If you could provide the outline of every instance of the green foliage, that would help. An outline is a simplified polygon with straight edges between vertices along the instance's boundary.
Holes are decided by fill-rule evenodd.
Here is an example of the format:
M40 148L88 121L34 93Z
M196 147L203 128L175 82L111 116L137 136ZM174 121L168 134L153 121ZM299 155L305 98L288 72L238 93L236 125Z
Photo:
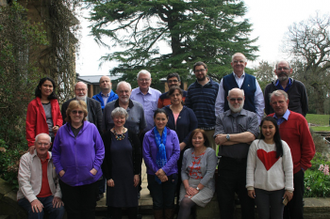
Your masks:
M243 19L246 9L242 1L226 0L195 0L191 1L177 0L157 0L145 1L135 0L131 1L123 0L104 1L90 0L84 0L93 7L90 19L93 23L91 32L97 42L110 48L120 47L125 49L102 56L101 61L117 61L121 64L109 72L113 75L123 73L121 80L131 81L133 87L137 85L136 75L139 70L146 69L151 72L154 84L171 72L178 72L184 81L191 77L193 63L203 60L208 66L208 74L219 81L223 76L232 72L230 64L232 55L236 52L243 52L250 61L255 59L253 52L257 51L257 47L250 45L257 39L250 39L251 25L247 19ZM169 45L171 52L166 52L161 49Z
M306 121L307 119L308 123L311 123L317 125L324 126L329 125L329 115L312 114L307 114L306 117Z

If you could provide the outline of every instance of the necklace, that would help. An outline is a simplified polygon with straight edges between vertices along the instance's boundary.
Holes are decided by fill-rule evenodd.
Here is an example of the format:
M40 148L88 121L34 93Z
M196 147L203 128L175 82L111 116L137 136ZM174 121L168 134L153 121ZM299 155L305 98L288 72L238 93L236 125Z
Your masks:
M120 141L124 139L125 138L125 134L124 133L125 129L123 127L123 133L121 134L117 134L116 130L114 128L112 129L115 136L116 140Z

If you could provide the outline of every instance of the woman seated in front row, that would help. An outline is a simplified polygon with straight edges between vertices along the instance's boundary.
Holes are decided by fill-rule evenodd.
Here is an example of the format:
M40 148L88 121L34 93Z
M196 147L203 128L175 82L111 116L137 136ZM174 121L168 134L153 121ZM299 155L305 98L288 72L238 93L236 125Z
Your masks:
M193 206L197 205L203 207L205 207L207 203L211 201L212 198L215 191L215 182L213 177L216 167L217 162L217 158L214 150L209 147L209 143L204 130L200 129L195 129L190 136L189 142L193 147L188 149L184 152L181 172L182 182L180 193L180 208L177 219L184 219L189 218L190 213Z

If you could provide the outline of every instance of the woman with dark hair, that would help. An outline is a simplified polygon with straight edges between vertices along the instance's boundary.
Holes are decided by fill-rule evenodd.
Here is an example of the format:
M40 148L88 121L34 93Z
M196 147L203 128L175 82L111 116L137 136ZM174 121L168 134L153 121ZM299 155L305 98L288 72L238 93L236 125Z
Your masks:
M177 219L182 219L189 218L190 213L193 206L197 205L203 207L205 207L211 200L215 191L215 182L213 178L217 163L217 158L215 152L210 146L206 135L204 130L200 129L196 129L190 133L189 143L193 146L184 152L182 166L181 175L182 179L182 183L180 191L180 208Z
M177 181L177 172L178 174L177 164L180 154L180 148L178 138L176 132L166 127L168 121L168 117L164 109L157 109L154 113L154 119L155 127L150 130L145 134L143 142L143 155L147 170L148 187L153 200L153 207L155 219L172 219L174 215L174 198Z
M122 209L126 207L129 219L133 219L137 218L138 197L138 185L140 180L142 156L141 153L141 144L138 137L134 132L134 130L128 130L124 125L128 118L128 113L123 107L117 107L110 113L115 126L102 135L102 137L105 147L105 158L102 167L104 177L107 179L107 197L108 215L112 214L112 218L117 219L122 219Z
M56 173L59 175L62 198L67 214L67 218L74 219L91 219L95 218L96 199L98 192L98 181L102 174L101 166L104 158L104 144L97 128L93 123L86 121L87 113L87 106L84 100L72 100L69 104L66 113L66 124L60 128L55 138L52 151L54 164Z
M182 99L183 93L180 87L176 86L172 86L168 93L171 101L171 105L166 106L163 108L166 112L169 117L167 125L170 129L175 130L178 136L180 145L180 157L178 161L178 175L177 194L177 198L180 190L181 180L181 173L182 159L184 151L191 146L187 143L189 142L189 137L190 133L198 127L197 119L194 112L189 108L183 105Z
M286 142L281 140L278 127L277 122L273 117L265 117L261 122L261 138L253 141L249 149L247 164L246 188L247 188L249 197L255 199L257 207L259 218L271 219L282 219L283 215L284 205L292 199L293 195L293 166L290 149Z
M60 108L54 91L55 89L55 82L50 77L45 77L40 80L38 85L35 90L35 99L30 102L28 106L26 120L26 138L28 142L29 149L30 153L34 151L35 136L41 133L45 133L49 134L53 142L55 136L59 128L63 123L62 116L60 112Z

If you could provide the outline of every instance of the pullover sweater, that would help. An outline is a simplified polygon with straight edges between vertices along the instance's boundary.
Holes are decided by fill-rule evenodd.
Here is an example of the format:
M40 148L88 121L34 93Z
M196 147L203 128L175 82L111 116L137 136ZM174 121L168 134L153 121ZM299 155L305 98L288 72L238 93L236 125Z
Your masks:
M275 144L269 144L265 143L263 139L258 139L253 141L250 147L248 155L247 163L246 182L246 186L248 190L252 190L256 188L268 191L274 191L284 189L290 191L294 191L293 184L293 166L290 149L286 142L282 141L283 152L283 156L276 158L276 148Z

